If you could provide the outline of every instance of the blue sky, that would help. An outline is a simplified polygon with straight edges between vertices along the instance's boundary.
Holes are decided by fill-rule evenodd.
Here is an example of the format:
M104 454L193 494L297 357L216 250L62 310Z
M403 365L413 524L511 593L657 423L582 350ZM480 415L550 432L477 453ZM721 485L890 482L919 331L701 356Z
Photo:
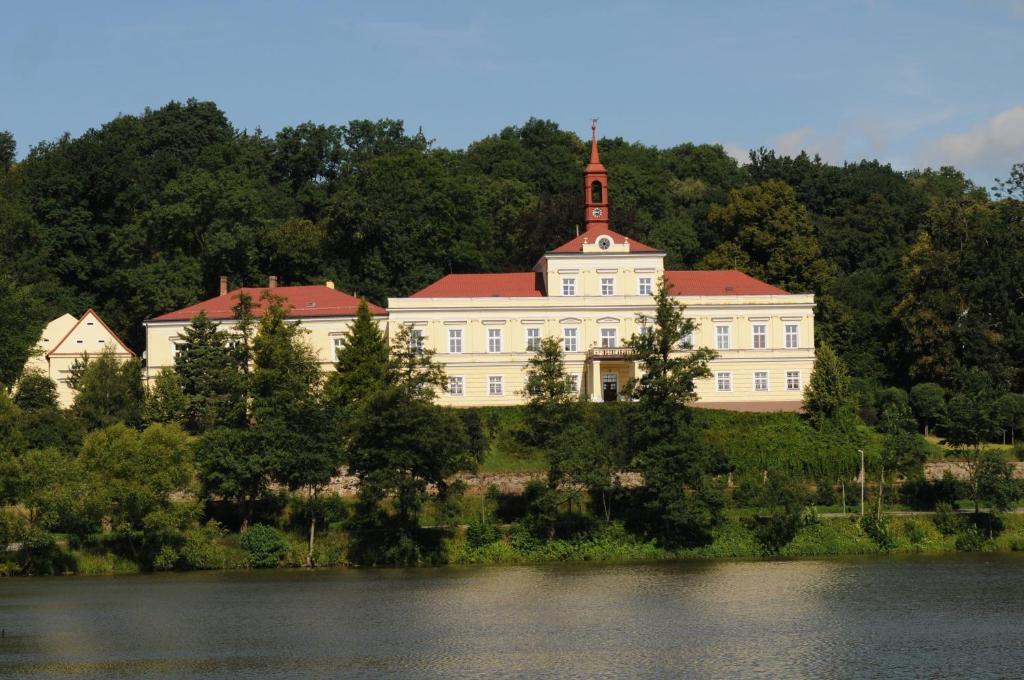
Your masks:
M21 156L38 141L95 127L117 115L192 97L216 101L237 127L269 132L304 121L342 123L355 118L396 117L452 149L537 115L586 136L591 116L600 117L600 133L663 147L682 142L718 142L740 157L751 147L768 146L789 154L805 149L834 162L874 157L902 168L955 164L984 186L1024 159L1024 0L736 2L372 2L177 2L22 2L6 5L0 25L0 128L14 132Z

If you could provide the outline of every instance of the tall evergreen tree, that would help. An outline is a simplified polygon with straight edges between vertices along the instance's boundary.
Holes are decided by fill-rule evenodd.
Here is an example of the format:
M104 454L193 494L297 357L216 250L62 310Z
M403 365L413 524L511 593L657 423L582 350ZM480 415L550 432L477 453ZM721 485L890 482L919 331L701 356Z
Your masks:
M231 334L209 319L201 310L184 329L182 346L175 359L175 371L181 379L181 388L187 399L187 412L186 425L191 432L201 433L218 426L238 427L244 422L246 405L245 401L244 376L238 355L239 350L230 346Z
M656 309L652 326L647 318L638 320L649 330L631 338L626 342L642 372L641 377L630 382L626 391L636 402L636 451L633 464L644 476L644 529L666 545L701 544L709 539L711 529L720 519L721 499L710 487L707 477L711 470L711 461L692 424L688 405L696 399L695 380L711 376L708 364L717 354L708 348L684 350L681 343L695 330L695 321L684 316L684 308L671 297L665 285L661 284L655 297Z
M848 429L852 427L854 415L850 381L845 365L828 344L822 343L817 349L814 367L809 381L804 393L804 408L814 425L818 428L832 427L840 429Z
M390 366L389 361L389 346L383 330L373 317L365 300L360 299L355 320L342 337L341 348L336 357L336 372L329 376L324 392L328 400L339 407L344 408L364 398L387 383Z

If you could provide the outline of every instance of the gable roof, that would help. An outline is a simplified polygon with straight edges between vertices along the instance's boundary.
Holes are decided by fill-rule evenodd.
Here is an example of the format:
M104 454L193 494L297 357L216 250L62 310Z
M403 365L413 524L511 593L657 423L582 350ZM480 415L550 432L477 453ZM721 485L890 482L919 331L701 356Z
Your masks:
M609 229L603 228L595 228L588 230L571 240L549 252L556 253L568 253L583 252L583 243L595 243L598 237L605 235L609 236L615 244L629 243L629 253L648 252L661 252L654 248Z
M788 292L757 279L737 270L667 270L664 277L671 295L680 296L749 295L788 295Z
M243 287L222 295L149 319L154 322L171 321L189 321L203 310L211 320L225 320L234 318L233 307L237 305L241 294L245 293L253 299L255 317L260 317L268 302L262 298L265 291L272 290L274 294L284 298L288 318L315 317L346 317L355 315L359 304L359 299L342 291L331 288L325 285L310 285L306 286L279 286L272 289L264 287ZM381 307L367 303L372 315L386 315L387 311Z
M450 274L409 296L413 298L486 297L540 297L544 295L542 274L535 272L517 272L511 273L466 274Z
M112 331L98 314L90 307L67 332L46 354L47 357L58 355L79 355L87 352L88 348L80 348L71 345L62 351L64 345L71 339L75 338L77 330L82 326L83 322L89 324L86 319L91 318L95 319L121 349L123 354L135 356L134 352L124 344L117 334Z

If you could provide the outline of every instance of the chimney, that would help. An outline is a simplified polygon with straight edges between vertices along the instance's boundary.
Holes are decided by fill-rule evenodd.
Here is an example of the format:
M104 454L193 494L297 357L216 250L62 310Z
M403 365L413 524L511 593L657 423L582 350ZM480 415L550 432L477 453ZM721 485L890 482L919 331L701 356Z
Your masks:
M228 277L223 275L219 276L219 294L222 296L228 294Z
M277 287L278 283L278 279L276 275L269 276L268 287L269 289L273 289Z
M333 281L326 281L325 286L330 289L334 290L335 289L335 285Z

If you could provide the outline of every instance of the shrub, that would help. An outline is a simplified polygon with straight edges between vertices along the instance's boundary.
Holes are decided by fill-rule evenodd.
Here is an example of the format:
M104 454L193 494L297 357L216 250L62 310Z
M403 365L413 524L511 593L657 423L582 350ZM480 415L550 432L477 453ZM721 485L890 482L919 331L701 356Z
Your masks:
M776 553L792 540L803 524L803 511L807 498L805 490L800 482L780 472L771 474L762 491L761 502L766 512L750 520L750 528L758 542L766 553Z
M933 517L933 521L936 527L943 535L950 536L960 533L966 527L966 523L962 515L961 515L954 510L951 504L943 502L936 505Z
M241 537L240 545L246 554L248 566L255 568L269 568L276 567L287 552L289 547L288 542L278 529L262 524L254 524Z
M473 549L479 548L499 540L500 538L500 533L497 526L483 518L475 518L470 523L466 532L466 540L469 547Z
M153 569L157 571L165 571L174 569L178 562L179 556L176 550L172 547L168 545L162 546L153 560Z
M1013 444L1012 450L1012 454L1015 460L1020 461L1024 461L1024 441L1018 441Z
M975 527L971 527L957 536L955 546L958 551L965 552L978 552L984 550L986 546L986 541L983 535Z
M179 552L183 568L197 570L224 568L226 564L225 548L219 543L225 532L214 520L210 520L205 526L192 528L185 531L183 544Z
M896 544L887 521L883 518L868 514L861 518L860 525L862 529L880 549L885 551L892 550Z
M900 486L900 496L903 502L915 510L933 510L940 504L953 505L960 495L960 483L947 471L941 480L929 481L922 479L909 479Z

